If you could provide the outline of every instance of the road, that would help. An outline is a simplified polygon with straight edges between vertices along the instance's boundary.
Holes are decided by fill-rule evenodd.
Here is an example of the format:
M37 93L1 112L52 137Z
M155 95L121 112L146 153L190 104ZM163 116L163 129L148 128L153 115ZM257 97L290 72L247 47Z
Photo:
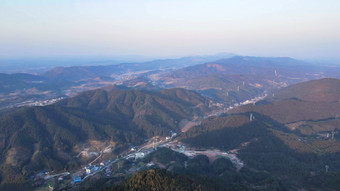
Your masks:
M48 175L43 178L46 180L59 176L66 176L71 174L68 172L63 172L65 173L61 173L52 175Z
M100 151L100 155L95 159L88 164L92 165L92 163L96 161L102 156L103 152L104 151Z

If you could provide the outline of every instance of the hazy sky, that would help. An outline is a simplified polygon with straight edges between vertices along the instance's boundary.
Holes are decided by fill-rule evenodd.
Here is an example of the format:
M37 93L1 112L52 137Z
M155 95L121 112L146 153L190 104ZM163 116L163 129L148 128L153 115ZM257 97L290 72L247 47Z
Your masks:
M110 0L0 0L0 58L34 56L90 56L142 55L149 56L176 56L210 54L221 52L228 52L245 55L268 56L289 56L299 58L335 57L340 59L340 0L334 0L204 0L124 0L118 1Z

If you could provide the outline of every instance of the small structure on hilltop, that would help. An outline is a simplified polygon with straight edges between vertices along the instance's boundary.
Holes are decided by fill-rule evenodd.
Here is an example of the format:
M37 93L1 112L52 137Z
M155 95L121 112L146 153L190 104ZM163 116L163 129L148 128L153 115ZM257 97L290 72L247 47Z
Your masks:
M251 121L252 121L256 118L255 117L251 112L249 119Z

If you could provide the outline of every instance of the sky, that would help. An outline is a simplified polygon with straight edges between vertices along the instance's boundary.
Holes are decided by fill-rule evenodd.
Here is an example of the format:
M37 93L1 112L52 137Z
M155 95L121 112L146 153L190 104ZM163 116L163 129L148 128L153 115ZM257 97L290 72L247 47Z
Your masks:
M243 55L260 56L288 56L298 58L335 58L340 59L340 0L208 0L82 0L0 0L0 58L38 57L85 56L116 56L139 55L154 57L167 57L195 55L205 55L226 52Z

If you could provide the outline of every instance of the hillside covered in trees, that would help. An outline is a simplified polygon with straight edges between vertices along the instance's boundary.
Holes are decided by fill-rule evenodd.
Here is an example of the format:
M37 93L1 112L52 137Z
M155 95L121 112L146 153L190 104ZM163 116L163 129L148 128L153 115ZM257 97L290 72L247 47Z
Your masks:
M99 89L94 91L89 91L49 106L25 108L0 118L0 142L1 162L2 186L7 186L13 184L24 184L28 175L33 171L47 169L51 170L70 169L78 166L78 162L75 157L78 153L73 149L79 144L94 140L101 141L109 141L115 145L114 152L120 152L129 145L137 145L143 143L145 139L150 137L170 135L170 131L178 131L178 125L181 120L201 115L210 110L208 100L196 93L182 89L172 89L155 92L134 90L115 90L107 91Z
M86 190L112 190L245 190L264 190L268 191L277 190L288 190L277 177L273 176L268 172L260 171L245 167L238 171L229 159L221 157L211 162L206 155L198 155L193 158L183 157L183 154L175 152L167 148L160 148L148 157L139 162L155 161L157 164L149 169L144 169L129 177L120 183L115 182L114 178L106 178L92 182L89 187L80 188Z
M105 191L123 191L128 190L132 191L145 190L158 190L171 191L176 190L181 191L194 190L207 191L211 189L207 186L202 183L184 176L178 175L165 170L157 169L150 169L152 170L141 171L129 178L119 185L115 185L111 187L107 187L100 190Z
M338 134L338 125L339 101L340 95L339 93L340 81L335 79L322 79L320 80L310 81L284 88L280 90L265 100L252 104L245 105L230 111L226 114L216 117L211 117L205 120L199 125L191 129L182 135L181 141L193 147L203 149L218 148L222 150L237 152L238 157L245 162L245 167L261 172L268 172L272 177L276 177L289 189L325 190L323 189L336 190L339 188L340 162L340 142Z

